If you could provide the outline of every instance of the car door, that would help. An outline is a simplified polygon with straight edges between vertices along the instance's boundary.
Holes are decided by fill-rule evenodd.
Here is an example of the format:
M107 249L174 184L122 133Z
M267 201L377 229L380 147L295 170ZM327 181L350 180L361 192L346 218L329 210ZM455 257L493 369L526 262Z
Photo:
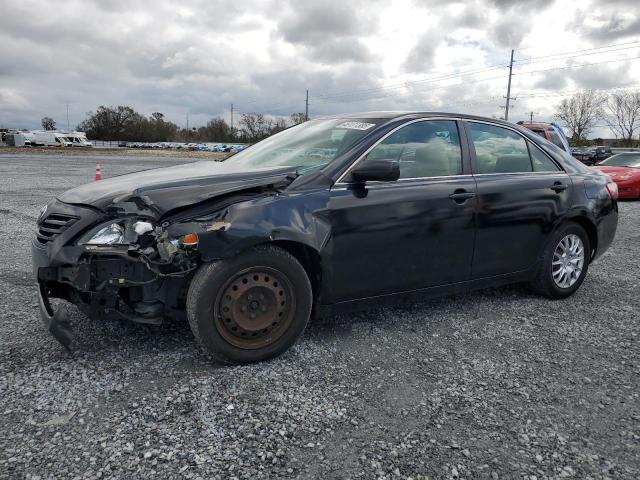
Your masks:
M421 119L412 121L394 130L369 150L360 161L395 158L400 162L400 179L396 181L352 183L348 170L330 191L329 211L332 233L329 247L331 252L330 281L333 302L363 298L463 281L469 279L474 239L475 182L470 172L466 142L462 142L458 121Z
M469 139L473 170L477 185L477 233L471 277L475 279L528 270L533 267L543 244L559 218L565 214L570 206L570 200L573 186L569 177L551 157L515 129L478 121L466 121L465 125Z

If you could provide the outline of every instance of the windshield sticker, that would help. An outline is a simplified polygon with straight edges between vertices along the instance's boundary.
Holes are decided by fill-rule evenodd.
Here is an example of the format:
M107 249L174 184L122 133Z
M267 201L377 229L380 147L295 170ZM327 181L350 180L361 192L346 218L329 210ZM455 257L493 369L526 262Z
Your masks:
M357 122L352 122L354 121L350 122L345 122L338 125L334 128L343 129L363 130L367 130L372 127L376 125L371 123Z

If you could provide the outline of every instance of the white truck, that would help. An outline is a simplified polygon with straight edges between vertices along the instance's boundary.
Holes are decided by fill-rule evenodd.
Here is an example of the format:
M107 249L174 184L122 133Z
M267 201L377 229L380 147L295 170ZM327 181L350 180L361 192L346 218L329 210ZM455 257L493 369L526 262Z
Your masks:
M65 131L61 133L67 138L72 142L72 146L77 147L93 147L93 143L89 142L86 136L86 133L82 132L75 131L71 132Z
M33 136L32 143L33 146L46 146L69 147L73 147L73 142L67 138L66 134L62 132L58 131L50 131L43 130L39 131L32 131Z

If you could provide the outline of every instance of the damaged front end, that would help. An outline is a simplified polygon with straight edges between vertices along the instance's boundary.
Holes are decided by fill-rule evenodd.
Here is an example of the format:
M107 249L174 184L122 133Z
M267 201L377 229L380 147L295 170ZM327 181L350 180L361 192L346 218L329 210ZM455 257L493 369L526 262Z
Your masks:
M129 204L124 209L121 202L115 203L104 216L87 207L68 205L57 201L50 205L38 223L38 233L33 242L34 271L38 279L42 316L49 330L66 348L71 348L73 342L65 309L53 309L49 298L60 298L75 304L88 316L95 319L127 319L139 323L160 324L165 316L180 316L184 314L184 300L189 277L199 264L197 249L198 237L196 232L172 239L163 225L158 225L150 209L137 209ZM87 218L100 219L95 225L85 229L78 223L87 224Z
M184 318L186 297L191 277L201 263L234 254L245 245L256 241L255 233L249 229L234 237L227 231L230 224L224 219L231 205L275 195L280 188L290 184L293 178L289 177L279 184L269 184L224 194L220 197L203 199L199 197L190 205L184 205L173 211L160 207L149 197L139 192L119 196L100 209L91 205L72 204L57 200L49 204L38 220L38 230L32 245L34 273L38 281L42 318L50 333L70 351L74 345L67 310L53 308L50 298L58 298L73 303L90 318L102 320L125 319L139 323L160 325L165 317Z

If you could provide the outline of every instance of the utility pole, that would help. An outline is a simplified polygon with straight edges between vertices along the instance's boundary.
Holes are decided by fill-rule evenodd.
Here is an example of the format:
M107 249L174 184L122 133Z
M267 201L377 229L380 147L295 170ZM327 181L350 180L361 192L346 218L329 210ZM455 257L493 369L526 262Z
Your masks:
M512 99L510 95L511 87L512 73L513 63L514 51L512 48L511 53L509 71L508 84L505 108L505 118L504 116L505 121L508 121L510 101Z
M189 128L189 115L187 111L186 116L186 129L188 132Z
M308 115L309 111L309 92L307 88L306 92L305 111L305 121L308 121L309 117Z
M532 112L534 111L530 112L530 123L533 123L533 116L534 112Z
M231 103L230 110L230 126L231 134L233 137L233 116L234 110L233 103Z
M67 101L66 106L66 111L67 127L67 131L70 131L69 114L69 104Z

